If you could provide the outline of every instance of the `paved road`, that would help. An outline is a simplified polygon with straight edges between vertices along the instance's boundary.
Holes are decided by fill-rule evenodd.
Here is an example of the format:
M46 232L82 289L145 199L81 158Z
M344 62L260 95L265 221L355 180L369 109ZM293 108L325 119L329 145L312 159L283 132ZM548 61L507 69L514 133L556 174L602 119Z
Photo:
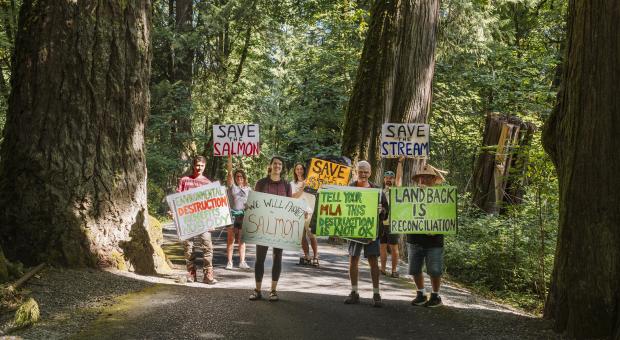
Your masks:
M548 329L548 324L542 320L512 312L504 307L473 296L467 291L447 285L441 290L445 306L433 309L410 305L414 287L407 279L380 278L384 308L375 308L370 305L372 293L368 265L362 262L360 289L362 303L358 305L344 305L343 300L350 290L347 271L347 259L345 247L320 243L321 268L297 266L299 252L284 251L282 276L278 287L280 302L249 301L248 297L254 286L253 271L225 270L225 231L219 239L216 231L214 235L216 276L221 282L212 286L196 283L183 285L159 283L137 294L130 295L104 313L98 320L84 329L76 338L105 339L364 339L476 339L552 338L556 336ZM180 247L172 237L172 230L166 229L168 251L176 252L175 262L182 267L179 255ZM269 288L271 262L267 260L264 286ZM248 246L248 263L253 267L254 247ZM235 252L235 267L238 262Z

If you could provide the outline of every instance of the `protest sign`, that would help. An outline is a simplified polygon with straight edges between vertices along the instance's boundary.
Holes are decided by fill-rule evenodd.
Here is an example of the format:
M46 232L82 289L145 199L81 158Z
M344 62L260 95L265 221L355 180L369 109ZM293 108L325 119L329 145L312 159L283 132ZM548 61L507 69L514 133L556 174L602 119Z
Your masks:
M247 243L274 247L289 250L299 250L301 247L301 239L303 234L304 222L304 217L306 210L306 204L303 200L253 191L251 191L248 197L247 204L245 211L242 230L242 238Z
M179 239L184 240L203 233L214 228L231 224L230 210L226 188L220 185L218 181L210 184L182 192L173 194L166 197L168 203L172 212Z
M343 186L349 185L348 184L351 173L351 167L344 165L328 161L315 158L312 157L306 180L306 190L314 194L323 184L329 184Z
M430 152L430 126L427 124L407 124L385 123L382 126L381 151L381 158L398 158L401 156L408 158L425 158L429 156Z
M331 188L327 189L321 189L318 193L317 206L318 204L317 217L317 235L322 236L335 236L351 238L356 238L375 239L377 236L377 229L378 209L380 193L380 189L370 189L362 190L353 187Z
M260 154L259 137L259 124L250 124L246 125L240 124L234 124L230 125L213 125L213 136L214 156L226 156L230 155L249 156L254 156Z
M457 230L457 188L453 186L435 186L431 187L399 187L390 189L390 224L392 233L401 234L456 234Z

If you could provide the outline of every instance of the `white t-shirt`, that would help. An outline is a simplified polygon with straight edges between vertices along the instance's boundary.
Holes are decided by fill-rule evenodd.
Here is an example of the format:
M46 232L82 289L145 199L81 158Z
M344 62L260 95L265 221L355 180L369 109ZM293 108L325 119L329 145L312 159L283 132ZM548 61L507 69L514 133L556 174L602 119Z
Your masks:
M248 186L240 187L233 183L231 190L233 200L232 205L232 209L237 210L244 210L245 204L247 201L251 188Z

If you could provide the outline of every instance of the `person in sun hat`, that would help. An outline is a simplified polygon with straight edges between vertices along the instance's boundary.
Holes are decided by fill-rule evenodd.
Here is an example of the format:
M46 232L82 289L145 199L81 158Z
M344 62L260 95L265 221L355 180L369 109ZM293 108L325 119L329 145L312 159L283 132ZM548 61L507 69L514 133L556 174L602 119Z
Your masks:
M418 306L437 307L442 305L442 301L439 295L443 270L444 236L440 234L435 235L427 234L408 234L407 237L409 266L408 273L413 276L417 289L416 296L411 303ZM424 187L440 185L446 181L444 176L448 172L434 167L429 164L422 164L412 177L412 181L416 186ZM432 285L432 292L429 299L424 292L424 276L422 272L422 268L424 263ZM402 161L399 161L397 173L397 182L402 178Z

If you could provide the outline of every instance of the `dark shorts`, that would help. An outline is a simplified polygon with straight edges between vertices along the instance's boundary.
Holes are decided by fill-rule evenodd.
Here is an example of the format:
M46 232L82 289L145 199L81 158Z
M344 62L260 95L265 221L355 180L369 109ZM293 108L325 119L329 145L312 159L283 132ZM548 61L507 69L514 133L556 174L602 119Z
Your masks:
M233 224L234 228L241 229L242 227L243 220L243 216L237 216L239 217L235 217L234 222Z
M363 248L364 253L364 257L367 258L370 256L378 257L380 254L380 242L378 238L368 244L364 244L357 242L352 241L348 241L349 245L348 251L350 256L360 256Z
M385 226L385 225L381 227L380 232L380 243L382 244L386 244L395 245L399 243L400 235L401 234L392 234L390 231L390 226Z

